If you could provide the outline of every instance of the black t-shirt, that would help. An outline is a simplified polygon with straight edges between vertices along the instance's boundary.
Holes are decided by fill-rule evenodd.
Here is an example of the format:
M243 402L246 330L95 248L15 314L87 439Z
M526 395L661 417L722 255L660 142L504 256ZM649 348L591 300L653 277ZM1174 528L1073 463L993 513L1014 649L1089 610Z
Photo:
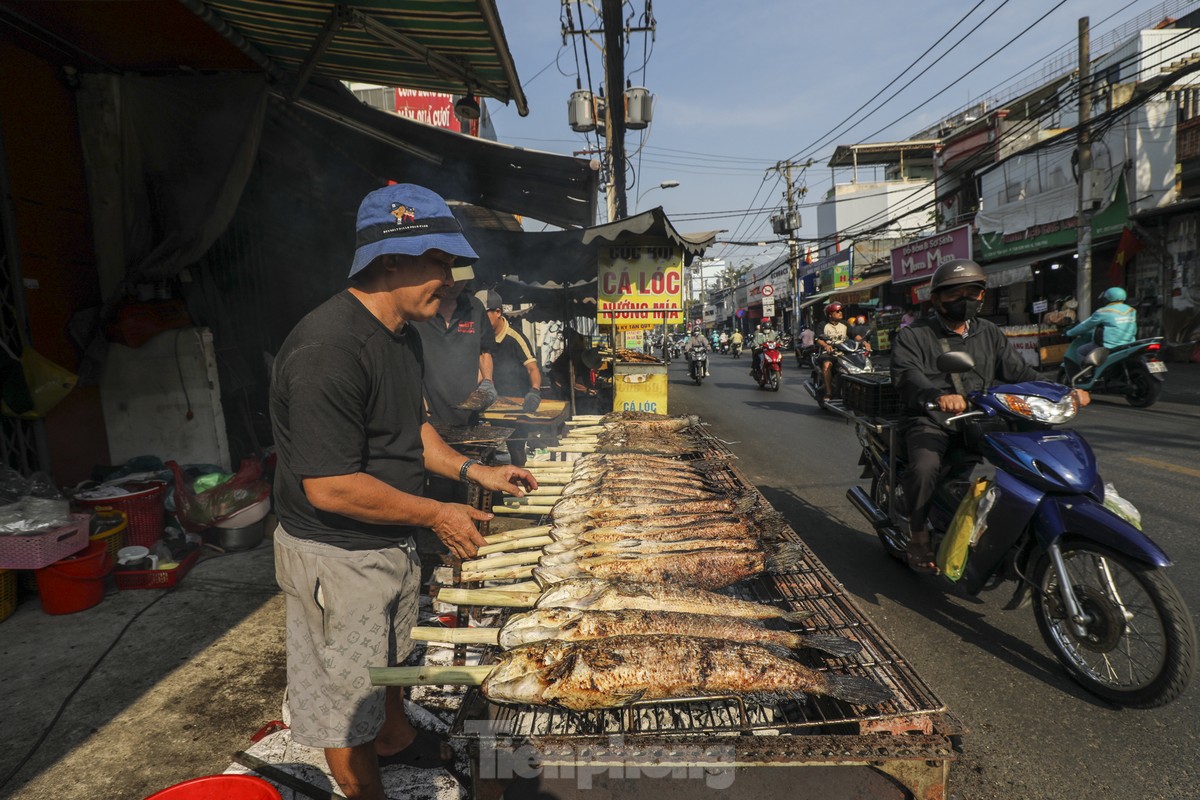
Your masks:
M414 323L413 327L418 331L426 361L430 366L424 377L424 388L431 418L435 423L449 425L467 425L473 412L454 408L468 398L479 382L479 357L482 352L491 353L496 349L493 331L481 301L464 291L460 296L448 325L439 314L426 321Z
M388 329L348 291L340 292L308 314L290 333L274 361L269 405L278 457L274 491L275 507L281 523L288 534L353 550L378 548L413 535L417 529L411 526L370 524L314 508L304 494L301 478L364 473L405 492L418 495L423 493L424 474L421 426L425 420L421 395L423 363L420 339L408 324L397 333Z
M526 365L536 361L533 350L527 338L508 323L504 330L495 341L494 364L494 380L499 396L522 398L531 391L532 385Z

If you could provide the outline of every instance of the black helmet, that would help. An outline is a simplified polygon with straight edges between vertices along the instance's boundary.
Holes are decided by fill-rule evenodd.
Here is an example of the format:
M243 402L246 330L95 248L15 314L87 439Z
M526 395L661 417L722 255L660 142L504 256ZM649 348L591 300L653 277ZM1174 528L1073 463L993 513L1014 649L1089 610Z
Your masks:
M941 264L933 274L930 284L930 292L937 292L941 289L966 284L977 284L981 286L986 286L986 277L982 268L976 262L966 259L954 259Z

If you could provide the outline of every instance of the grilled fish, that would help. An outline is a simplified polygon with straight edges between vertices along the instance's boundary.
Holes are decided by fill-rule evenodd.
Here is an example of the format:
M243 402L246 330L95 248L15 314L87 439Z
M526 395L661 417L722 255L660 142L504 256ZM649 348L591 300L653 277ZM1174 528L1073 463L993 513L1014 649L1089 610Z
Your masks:
M616 636L662 634L697 636L733 641L776 645L790 650L815 649L837 657L851 656L861 650L861 645L849 639L828 635L812 635L767 629L752 621L724 616L630 609L617 611L593 611L564 608L534 609L511 617L499 632L499 645L506 650L543 640L578 641Z
M758 620L779 619L794 623L802 622L811 616L811 611L786 611L772 606L740 600L724 595L693 588L621 581L607 581L590 578L575 578L562 581L547 588L536 602L536 608L552 608L559 607L592 610L616 610L635 609L673 611L696 614L705 614Z
M687 552L709 549L719 549L733 552L744 551L760 551L762 546L757 539L715 539L711 538L670 540L628 538L597 543L574 540L562 540L543 547L541 565L550 565L568 563L582 559L614 554L629 553L643 554Z
M771 546L770 550L735 551L709 549L651 554L634 553L605 555L573 561L563 564L542 562L533 571L533 578L544 586L573 577L589 576L604 579L622 579L642 582L676 584L706 589L722 588L767 571L776 572L785 571L801 564L807 554L799 544L783 543Z
M761 645L707 638L670 635L638 635L577 642L543 641L505 652L483 684L482 691L493 702L550 705L581 711L625 706L635 702L699 696L731 695L793 697L811 694L829 696L859 705L875 705L892 698L887 688L864 678L820 673Z
M557 541L574 544L589 542L593 543L616 542L629 539L650 540L666 542L694 539L747 540L760 540L773 541L780 537L769 532L761 532L737 519L731 522L702 523L691 526L671 527L661 527L628 524L609 527L590 528L580 525L551 528L549 535Z

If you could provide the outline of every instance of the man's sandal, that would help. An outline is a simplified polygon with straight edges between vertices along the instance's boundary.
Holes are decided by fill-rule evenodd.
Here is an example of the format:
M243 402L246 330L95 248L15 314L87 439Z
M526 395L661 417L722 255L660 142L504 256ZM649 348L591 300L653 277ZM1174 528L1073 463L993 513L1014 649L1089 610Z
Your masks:
M906 550L906 561L909 568L918 573L935 575L939 573L940 571L935 562L935 556L930 546L923 547L915 550Z

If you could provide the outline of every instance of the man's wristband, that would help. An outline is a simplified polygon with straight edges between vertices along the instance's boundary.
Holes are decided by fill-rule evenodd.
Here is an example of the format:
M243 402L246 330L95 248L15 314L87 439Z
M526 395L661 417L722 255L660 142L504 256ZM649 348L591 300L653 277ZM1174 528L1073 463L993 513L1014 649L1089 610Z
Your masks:
M479 460L473 458L469 458L461 465L459 472L459 478L460 482L469 482L468 473L471 466L481 463Z

